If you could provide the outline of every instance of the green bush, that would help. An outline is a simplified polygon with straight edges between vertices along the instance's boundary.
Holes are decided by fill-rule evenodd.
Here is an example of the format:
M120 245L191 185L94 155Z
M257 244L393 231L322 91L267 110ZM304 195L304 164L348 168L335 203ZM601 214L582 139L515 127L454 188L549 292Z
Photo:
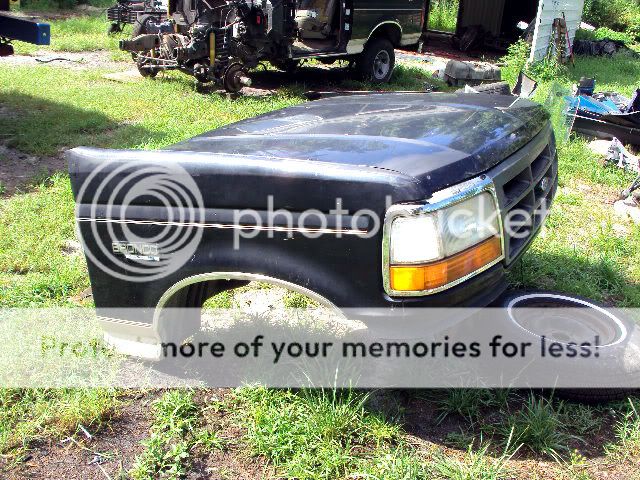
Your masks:
M566 75L566 67L558 63L555 58L548 58L534 63L528 64L531 46L525 40L520 40L509 47L507 53L500 61L503 80L513 85L516 83L519 73L523 71L529 76L539 82L549 82Z
M25 10L42 11L54 10L61 9L72 9L79 4L78 0L21 0L21 8Z
M623 42L629 46L633 45L635 42L635 37L627 32L620 32L612 30L606 27L602 27L592 31L581 29L577 30L575 38L577 40L598 40L609 39Z
M624 32L620 32L612 30L606 27L601 27L594 32L594 36L596 40L600 40L605 39L615 40L623 42L628 45L634 44L634 37L628 33Z
M531 46L524 40L519 40L519 41L509 46L506 55L500 59L501 67L502 79L512 85L515 85L519 75L519 73L525 69L530 53Z
M586 0L583 15L583 21L598 27L604 27L619 32L626 32L629 36L635 40L640 40L640 0Z
M431 0L429 10L429 28L434 30L450 32L454 32L456 28L459 6L459 0Z

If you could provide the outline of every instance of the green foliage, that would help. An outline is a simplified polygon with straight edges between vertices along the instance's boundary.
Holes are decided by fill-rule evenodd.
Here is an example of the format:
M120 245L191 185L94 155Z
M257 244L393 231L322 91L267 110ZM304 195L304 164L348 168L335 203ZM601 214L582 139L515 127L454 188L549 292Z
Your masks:
M601 27L593 31L579 29L576 33L576 39L585 40L601 40L608 39L622 42L629 46L631 46L636 40L633 35L628 32L620 32L612 30L606 27Z
M506 444L522 445L534 452L550 455L567 450L567 444L571 436L565 433L561 415L563 405L561 402L556 408L550 400L530 394L522 407L518 410L509 414L503 423L499 423L495 428L495 432L507 439Z
M631 35L636 39L640 39L640 2L637 0L586 0L584 8L583 21L598 27L605 27L620 32L626 32Z
M567 67L564 65L560 64L555 56L551 57L548 57L540 61L530 64L526 70L526 73L532 78L540 82L552 82L560 78L566 77L568 72Z
M500 59L503 79L514 86L521 71L529 76L539 82L550 82L566 76L567 72L566 67L558 63L555 57L548 58L534 63L528 64L531 46L524 40L520 40L509 46L506 55Z
M457 23L459 4L459 0L431 0L429 10L429 15L428 28L434 30L448 32L455 32Z
M630 457L640 458L640 402L636 399L629 398L626 404L621 405L622 412L621 417L616 421L615 428L617 442L605 446L605 451L608 456L614 459L626 459Z
M158 478L164 478L175 479L182 478L188 473L194 457L194 448L199 447L207 450L223 448L224 444L216 433L200 426L201 418L201 411L194 398L193 392L182 390L172 390L167 392L153 404L154 421L151 430L151 436L143 442L144 450L141 454L137 456L133 467L129 473L134 480L152 480Z
M478 449L474 451L473 447L470 445L463 459L446 456L442 454L437 455L434 461L432 468L435 474L435 478L451 480L497 480L511 478L515 478L509 474L507 463L515 453L508 444L503 454L499 458L494 459L489 456L488 452L490 445L485 443Z
M602 27L597 29L594 33L595 39L598 40L609 39L623 42L628 45L634 43L635 39L633 35L627 32L620 32L612 30L606 27Z
M520 72L525 70L530 54L530 46L525 40L520 40L508 46L507 54L500 59L501 66L502 79L512 85L516 84Z
M238 418L246 426L248 443L253 453L265 456L285 478L316 479L327 479L353 477L360 478L361 471L374 472L373 466L389 474L373 478L408 478L406 472L419 473L419 464L409 458L406 448L400 444L400 427L386 421L381 415L368 412L366 408L367 396L350 390L304 390L297 392L259 388L246 388L237 391L237 398L242 406L242 418ZM421 474L412 478L425 478Z
M21 455L35 442L47 438L61 439L66 435L72 435L79 431L79 424L94 433L115 413L120 402L118 392L108 389L70 389L0 389L0 454L19 460Z
M287 291L284 298L284 305L286 308L299 309L317 308L318 304L310 298L306 296L296 292L291 291Z
M602 428L603 422L603 411L588 405L576 403L565 403L561 413L563 417L562 424L570 426L572 432L582 436L594 434Z
M562 474L561 478L569 480L592 480L591 476L589 475L588 468L589 461L575 449L570 452L568 460L556 455L553 457L561 468Z
M429 465L424 462L411 451L405 448L399 447L371 455L370 457L360 458L356 461L353 469L354 473L348 478L374 480L432 480L433 476Z
M439 421L443 421L448 416L452 414L462 416L472 422L479 416L482 408L488 405L490 397L490 391L483 389L472 389L461 388L457 389L449 389L444 392L443 398L439 399L437 403L437 409L441 412L439 416Z

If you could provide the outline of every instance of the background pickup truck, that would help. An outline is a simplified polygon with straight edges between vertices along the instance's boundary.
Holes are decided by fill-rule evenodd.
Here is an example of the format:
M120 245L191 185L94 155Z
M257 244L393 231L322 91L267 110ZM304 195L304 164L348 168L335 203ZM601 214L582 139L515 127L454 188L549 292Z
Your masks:
M87 257L95 304L109 338L128 342L130 353L143 355L136 345L156 345L168 336L186 338L199 327L200 308L209 297L253 280L273 283L302 293L334 308L482 307L491 303L506 290L505 273L527 248L541 226L557 187L557 153L547 112L532 102L507 96L399 93L358 95L321 100L278 111L212 131L161 151L113 151L81 147L68 152L70 175L77 206L78 228ZM173 307L187 307L190 313L176 317L166 314ZM462 223L451 220L464 210ZM180 249L165 239L179 239Z

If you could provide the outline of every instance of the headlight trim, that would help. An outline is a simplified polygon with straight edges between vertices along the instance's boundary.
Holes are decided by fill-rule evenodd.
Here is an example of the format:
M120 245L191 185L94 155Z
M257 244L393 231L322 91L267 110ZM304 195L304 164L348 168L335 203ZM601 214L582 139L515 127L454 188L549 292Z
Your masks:
M386 214L383 229L382 261L384 290L390 297L416 297L432 295L449 289L489 269L504 260L504 231L502 217L496 189L491 179L485 175L475 178L436 192L427 200L423 203L398 204L390 207ZM492 262L477 270L448 284L439 287L421 291L398 291L391 288L390 270L391 266L391 232L393 221L400 216L417 216L431 214L443 209L451 207L483 193L489 193L493 198L496 208L502 254Z

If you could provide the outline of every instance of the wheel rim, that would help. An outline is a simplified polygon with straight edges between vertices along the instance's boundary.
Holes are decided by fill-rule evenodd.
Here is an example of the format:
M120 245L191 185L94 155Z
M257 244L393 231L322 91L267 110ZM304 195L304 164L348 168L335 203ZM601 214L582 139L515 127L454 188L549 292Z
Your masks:
M517 297L511 301L507 307L508 314L512 322L527 332L537 337L545 336L552 341L565 344L572 342L579 344L583 341L592 341L595 335L599 335L604 347L611 347L621 343L627 338L628 333L624 324L612 313L587 301L563 295L544 293L532 293ZM554 314L547 317L540 317L540 309L549 307L556 308ZM562 315L562 309L570 308L570 314Z
M380 80L386 78L390 70L391 66L391 58L389 53L385 50L381 50L376 56L373 63L373 74L375 79Z

